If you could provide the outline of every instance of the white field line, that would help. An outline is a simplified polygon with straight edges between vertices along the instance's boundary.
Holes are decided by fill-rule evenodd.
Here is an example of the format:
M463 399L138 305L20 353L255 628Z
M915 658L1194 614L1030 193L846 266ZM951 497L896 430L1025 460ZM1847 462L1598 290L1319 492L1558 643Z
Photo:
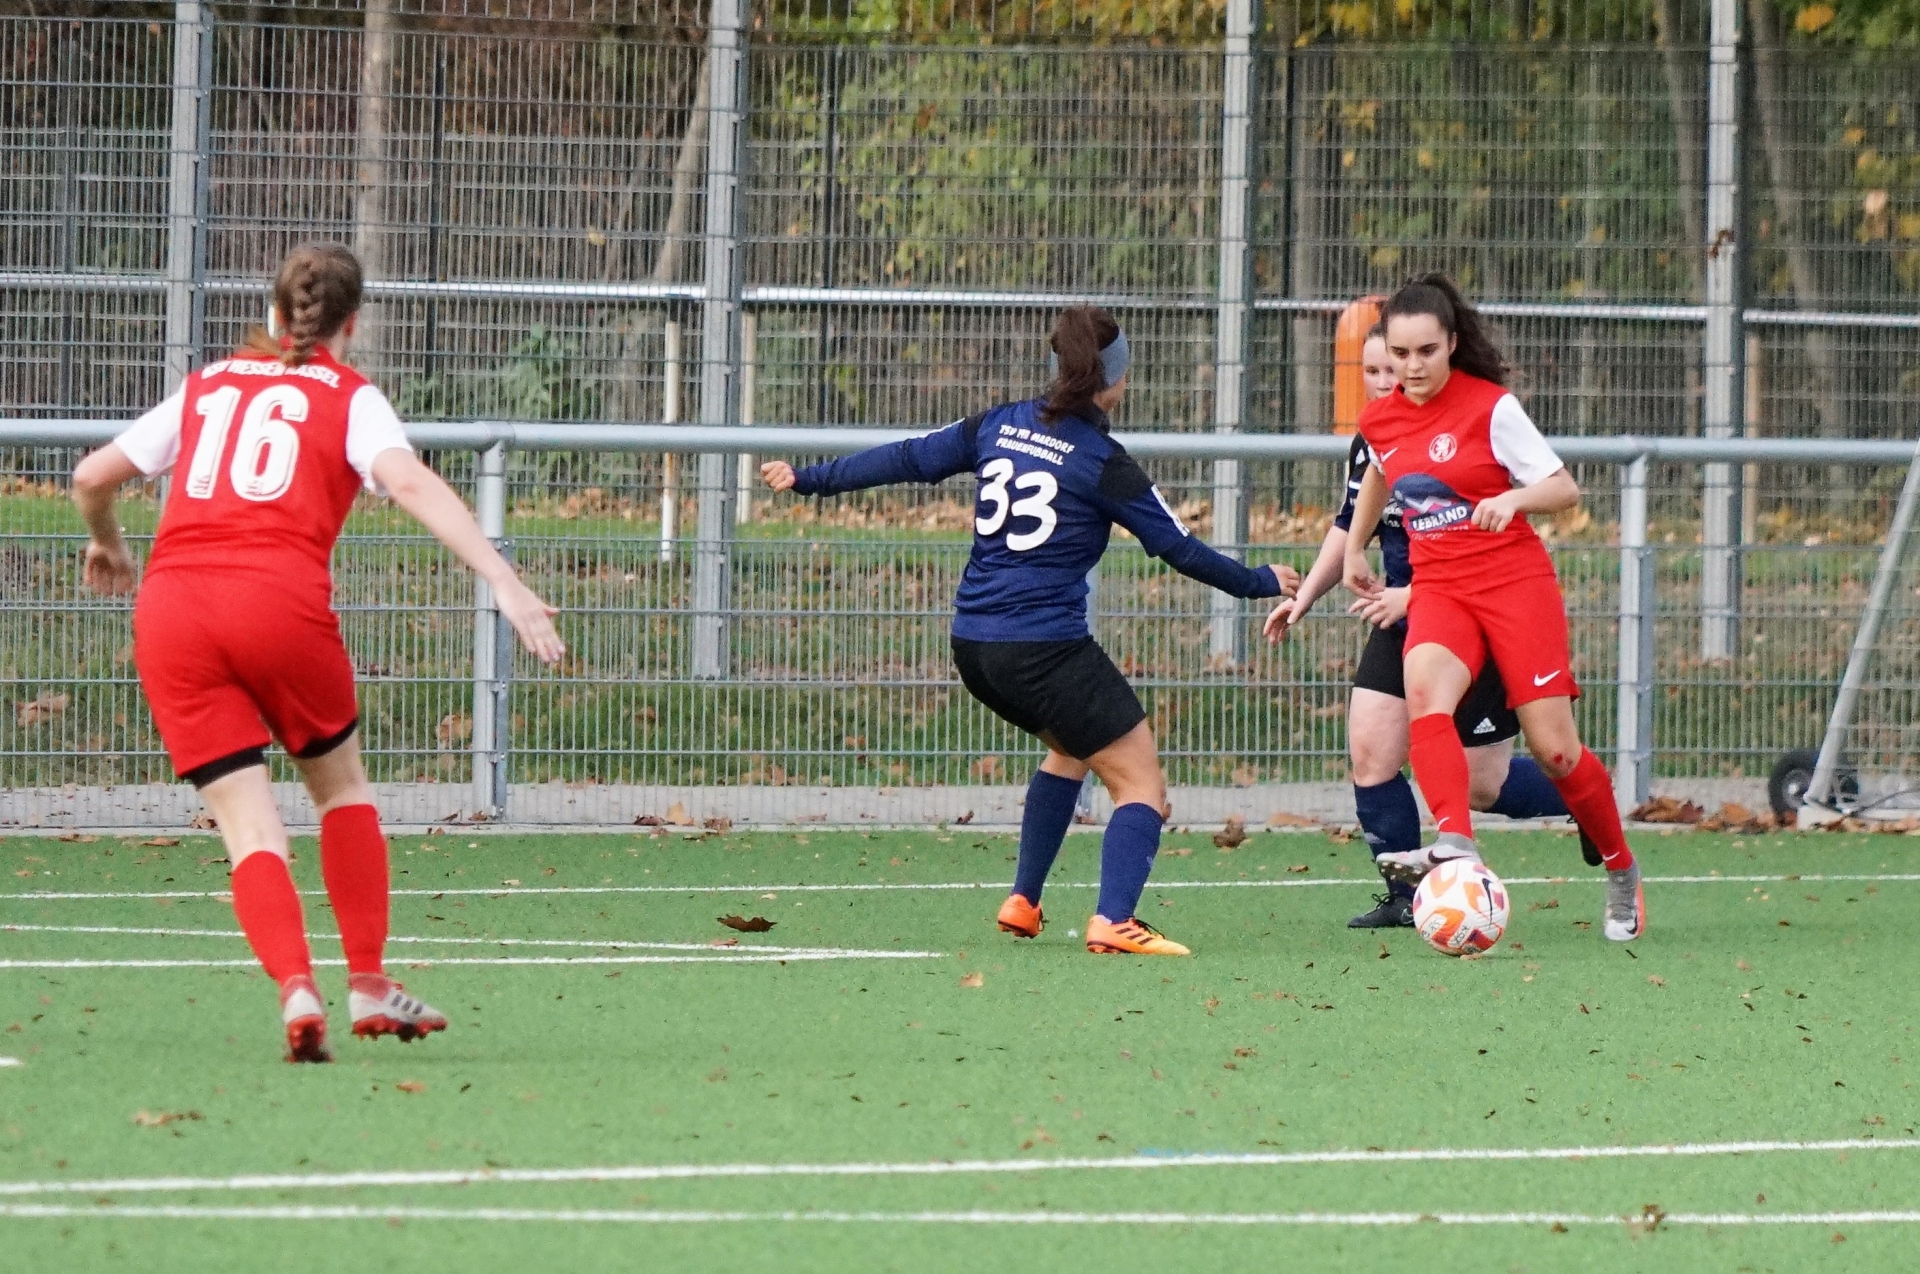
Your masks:
M943 958L936 952L817 949L784 954L728 954L718 949L708 955L434 957L406 960L408 967L477 966L557 966L685 964L731 964L810 962L842 960L891 960ZM0 969L122 969L259 968L255 959L0 959ZM317 967L345 967L345 960L317 959L311 962Z
M397 897L481 896L495 898L544 895L667 894L727 894L952 891L1006 890L1006 880L983 882L578 886L421 889L397 889L390 892ZM1861 883L1920 882L1920 873L1837 874L1827 873L1645 876L1645 884L1785 883L1790 882ZM152 899L230 899L227 891L49 891L0 894L0 903L76 900ZM1336 886L1365 886L1378 890L1378 877L1308 880L1149 881L1148 889L1301 888ZM1604 884L1602 876L1502 877L1507 886ZM1098 882L1048 882L1048 890L1098 889ZM324 890L305 890L302 896L325 897Z
M627 1210L325 1206L253 1206L0 1204L0 1217L18 1219L66 1219L316 1221L436 1221L669 1225L809 1223L907 1225L1091 1225L1253 1227L1403 1227L1430 1224L1477 1227L1540 1226L1752 1227L1920 1224L1920 1211L1845 1211L1798 1213L1672 1213L1658 1216L1538 1212L1239 1213L1008 1211L809 1211Z
M8 1056L0 1056L0 1068L22 1067L24 1064L20 1059Z
M108 1195L137 1193L329 1189L757 1178L916 1177L1105 1170L1142 1170L1390 1163L1470 1163L1726 1157L1770 1153L1837 1153L1920 1149L1920 1138L1793 1141L1769 1140L1730 1142L1534 1148L1456 1148L1107 1156L978 1160L794 1163L699 1163L556 1168L498 1168L241 1175L222 1177L143 1177L85 1180L0 1181L0 1197L71 1194Z
M398 944L564 947L598 950L638 949L722 953L791 954L841 950L832 948L803 948L759 945L732 947L713 942L682 943L620 940L497 938L462 936L388 936L387 943ZM0 933L15 932L243 939L244 932L236 930L187 929L158 927L64 926L0 923ZM307 933L309 941L338 941L339 934ZM931 955L936 953L909 953Z

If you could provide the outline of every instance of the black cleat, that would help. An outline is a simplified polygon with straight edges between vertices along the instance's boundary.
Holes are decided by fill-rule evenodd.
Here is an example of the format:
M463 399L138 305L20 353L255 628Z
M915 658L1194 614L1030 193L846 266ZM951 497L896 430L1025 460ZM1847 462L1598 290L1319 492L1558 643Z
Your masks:
M1371 929L1413 926L1412 899L1389 894L1375 895L1376 907L1349 920L1348 927L1358 929Z
M1597 845L1582 828L1578 830L1582 858L1587 865L1597 868L1603 864L1603 857Z

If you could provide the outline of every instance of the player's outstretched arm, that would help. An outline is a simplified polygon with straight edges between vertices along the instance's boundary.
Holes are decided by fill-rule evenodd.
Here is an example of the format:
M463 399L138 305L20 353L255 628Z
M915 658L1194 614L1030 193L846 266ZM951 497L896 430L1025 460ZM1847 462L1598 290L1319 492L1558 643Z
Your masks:
M793 491L801 495L831 495L908 482L935 483L972 469L976 459L975 446L980 420L975 416L924 436L874 447L831 461L796 470L786 461L771 461L760 466L763 483L776 492Z
M418 520L450 550L492 587L497 604L528 650L547 665L555 664L566 651L550 619L558 611L531 591L483 533L465 503L439 475L425 465L409 450L393 447L379 453L371 468L376 480L401 507Z
M115 512L116 493L128 481L143 475L117 443L110 443L84 458L75 471L72 481L72 496L91 533L83 561L83 583L96 591L108 594L123 594L133 590L136 579L136 568Z
M1264 631L1271 645L1286 640L1292 627L1302 621L1318 599L1340 582L1344 569L1347 532L1337 525L1329 528L1314 562L1299 584L1295 595L1276 606L1265 622Z
M1381 590L1381 583L1373 576L1366 551L1388 503L1388 491L1383 474L1376 466L1369 466L1356 496L1345 549L1344 584L1352 591L1364 598L1375 598Z

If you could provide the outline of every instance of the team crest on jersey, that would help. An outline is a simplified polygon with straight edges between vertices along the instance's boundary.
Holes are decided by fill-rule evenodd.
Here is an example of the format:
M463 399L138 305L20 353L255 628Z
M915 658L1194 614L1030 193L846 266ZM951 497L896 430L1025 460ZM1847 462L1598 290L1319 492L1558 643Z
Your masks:
M1408 474L1392 485L1392 495L1402 508L1405 528L1412 533L1418 535L1444 531L1464 522L1471 516L1472 506L1443 481L1429 474Z
M1457 452L1457 441L1449 432L1436 435L1430 442L1428 452L1430 460L1436 463L1443 463L1453 458Z

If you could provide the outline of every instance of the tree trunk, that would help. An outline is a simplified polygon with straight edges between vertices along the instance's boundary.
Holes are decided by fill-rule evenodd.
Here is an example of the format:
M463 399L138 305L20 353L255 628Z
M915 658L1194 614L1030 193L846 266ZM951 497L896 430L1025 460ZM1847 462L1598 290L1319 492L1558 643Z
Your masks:
M389 225L388 193L390 182L388 147L391 79L396 39L395 0L367 0L363 35L358 110L354 251L368 280L387 277ZM387 353L383 318L384 305L373 301L362 306L354 341L361 352L362 367L369 369Z
M1795 306L1804 311L1816 310L1821 305L1821 291L1813 255L1803 237L1799 187L1793 178L1781 92L1779 60L1779 35L1769 0L1747 0L1754 47L1754 87L1775 210L1774 232L1786 256ZM1807 359L1813 375L1812 396L1823 437L1846 438L1850 433L1832 332L1821 327L1803 328ZM1826 485L1829 510L1837 512L1847 501L1854 489L1845 466L1830 466Z
M703 60L696 76L696 88L680 150L675 162L668 214L661 231L661 244L651 276L654 283L661 284L676 282L681 271L695 194L703 171L711 102L711 80Z

